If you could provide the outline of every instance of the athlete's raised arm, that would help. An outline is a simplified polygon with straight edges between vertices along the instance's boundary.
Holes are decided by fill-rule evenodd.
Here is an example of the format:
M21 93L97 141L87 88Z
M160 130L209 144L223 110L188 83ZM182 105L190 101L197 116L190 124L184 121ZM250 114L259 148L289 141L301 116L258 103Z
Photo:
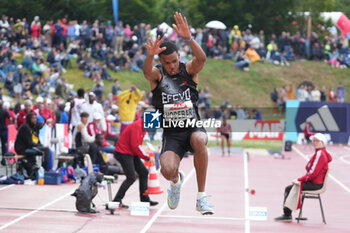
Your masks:
M151 84L156 81L160 78L160 73L158 69L154 67L153 68L154 56L160 53L166 49L165 47L159 48L160 44L164 41L165 37L161 38L158 36L156 41L154 43L150 37L149 40L149 44L145 44L145 48L146 47L148 51L147 56L144 62L143 71L145 78L151 82Z
M186 64L186 69L189 74L193 75L197 75L203 68L206 60L206 56L204 52L198 43L192 38L191 33L189 29L186 17L183 17L181 13L176 12L174 16L175 22L176 20L176 25L174 24L172 25L175 30L179 36L185 39L190 46L192 50L194 57L194 59Z

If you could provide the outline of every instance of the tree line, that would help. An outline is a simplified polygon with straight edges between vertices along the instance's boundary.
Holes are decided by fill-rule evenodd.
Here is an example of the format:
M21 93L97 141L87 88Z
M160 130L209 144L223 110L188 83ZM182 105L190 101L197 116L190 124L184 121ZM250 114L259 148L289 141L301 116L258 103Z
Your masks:
M182 12L187 18L190 24L195 27L204 27L205 23L211 20L219 20L225 23L229 27L237 25L244 29L250 25L255 32L263 28L267 34L273 32L279 33L284 30L290 30L293 21L303 21L298 12L311 11L316 18L319 12L328 11L341 11L350 17L350 5L347 0L180 0L119 0L119 19L126 23L133 25L143 22L148 23L154 26L162 22L173 23L173 15L175 11ZM5 14L15 19L26 17L29 22L37 15L40 16L40 20L43 21L50 19L60 19L64 17L68 19L76 19L80 21L85 19L91 22L96 19L105 22L109 20L113 21L113 15L112 0L6 0L0 0L0 14Z

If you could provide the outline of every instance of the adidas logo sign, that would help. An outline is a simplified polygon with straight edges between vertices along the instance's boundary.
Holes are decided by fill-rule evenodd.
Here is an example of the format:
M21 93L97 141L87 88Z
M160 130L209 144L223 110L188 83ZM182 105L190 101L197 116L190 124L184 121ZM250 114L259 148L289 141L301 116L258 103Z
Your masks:
M299 126L302 131L304 130L306 122L311 122L312 125L314 130L322 132L322 131L339 132L340 130L337 123L334 118L327 105L324 105L318 109L317 113L315 113L307 118L305 122L301 124Z

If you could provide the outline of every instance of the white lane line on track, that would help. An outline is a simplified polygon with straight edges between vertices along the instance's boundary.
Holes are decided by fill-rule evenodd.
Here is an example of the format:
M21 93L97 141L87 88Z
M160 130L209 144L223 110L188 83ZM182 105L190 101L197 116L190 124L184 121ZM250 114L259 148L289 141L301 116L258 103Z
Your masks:
M159 217L164 218L177 218L194 219L202 219L207 221L208 220L222 220L239 221L243 221L246 219L242 218L238 218L224 217L220 217L204 216L185 216L169 215L159 215Z
M150 221L147 222L147 223L140 232L141 233L145 233L152 225L164 210L167 206L167 201L165 201L161 207L153 216ZM182 185L182 189L183 188L187 181L191 178L195 171L195 170L196 169L192 168L191 172L186 176L184 181Z
M6 189L14 186L14 184L10 184L12 185L8 185L4 187L0 188L0 192L2 190L5 190Z
M347 156L341 156L339 159L343 162L347 164L350 164L350 162L349 161L344 158L346 158L350 157L350 155L345 155Z
M74 192L74 190L71 191L56 199L34 210L22 216L15 219L8 223L1 226L0 227L0 231L10 226L19 221L32 215L41 210L46 208L55 203L63 199L68 196Z
M244 164L244 201L245 219L245 233L250 233L250 226L249 209L250 204L249 201L249 185L248 166L248 154L247 152L243 154Z
M349 188L345 185L332 175L329 172L329 177L345 190L350 193L350 188ZM307 161L308 161L308 160L307 156L294 146L293 145L293 149L302 157Z

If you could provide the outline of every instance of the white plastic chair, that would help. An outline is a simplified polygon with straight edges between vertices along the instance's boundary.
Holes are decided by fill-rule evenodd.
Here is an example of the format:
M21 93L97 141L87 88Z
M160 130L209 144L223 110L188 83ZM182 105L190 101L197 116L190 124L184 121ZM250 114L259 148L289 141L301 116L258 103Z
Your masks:
M323 185L321 189L317 190L306 190L302 191L301 207L299 212L299 216L296 219L299 224L300 219L301 220L307 220L307 218L303 217L302 216L302 212L304 201L305 198L310 199L318 199L320 204L321 213L322 215L323 223L326 224L322 203L320 194L324 193L326 190L327 186L328 174L330 169L329 168L325 176Z

